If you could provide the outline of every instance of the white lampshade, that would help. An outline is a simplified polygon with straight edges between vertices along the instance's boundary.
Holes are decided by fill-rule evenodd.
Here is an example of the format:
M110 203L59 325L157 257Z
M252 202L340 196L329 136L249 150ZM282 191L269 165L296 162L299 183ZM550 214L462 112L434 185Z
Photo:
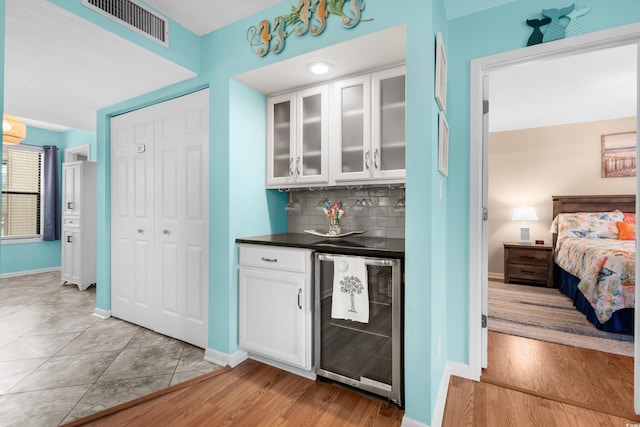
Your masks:
M538 219L536 212L534 207L520 207L518 208L514 208L512 219L512 221L522 221L523 223L520 229L521 231L521 236L520 243L526 244L530 244L531 242L529 235L529 228L526 223L526 221L537 221Z
M536 212L534 207L521 207L517 208L514 208L513 214L512 221L537 221L538 219Z

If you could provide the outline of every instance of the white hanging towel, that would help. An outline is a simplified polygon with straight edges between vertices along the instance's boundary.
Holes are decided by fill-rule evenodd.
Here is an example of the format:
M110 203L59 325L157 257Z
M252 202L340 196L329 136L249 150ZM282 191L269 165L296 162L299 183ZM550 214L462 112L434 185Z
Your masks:
M363 323L369 323L369 308L368 285L367 271L364 257L335 256L334 265L334 275L331 317L335 319L343 319L357 321Z

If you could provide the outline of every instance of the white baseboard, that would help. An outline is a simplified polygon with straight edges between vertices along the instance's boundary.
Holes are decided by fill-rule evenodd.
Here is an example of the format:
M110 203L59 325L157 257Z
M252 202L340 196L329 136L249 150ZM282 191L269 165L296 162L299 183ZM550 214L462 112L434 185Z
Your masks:
M269 365L300 376L314 381L318 378L313 367L312 367L311 371L307 371L300 368L295 367L266 358L259 356L260 355L250 354L249 358Z
M106 310L95 307L92 314L95 317L102 320L105 320L111 317L111 310Z
M432 414L431 427L440 427L442 424L450 380L451 375L465 378L469 378L469 365L456 362L447 361L446 363L442 378L441 379L433 415ZM429 425L422 423L404 416L400 427L429 427Z
M229 366L233 368L243 361L248 358L248 354L242 350L238 350L231 354L224 353L208 348L207 348L204 355L204 359L211 362L221 366Z
M16 272L6 273L0 275L0 278L5 278L16 277L35 274L48 272L59 271L60 271L60 267L48 267L50 268L35 269Z
M490 280L503 281L504 281L504 273L488 273L488 277Z
M405 416L404 416L401 423L401 427L429 427L429 425L416 421Z

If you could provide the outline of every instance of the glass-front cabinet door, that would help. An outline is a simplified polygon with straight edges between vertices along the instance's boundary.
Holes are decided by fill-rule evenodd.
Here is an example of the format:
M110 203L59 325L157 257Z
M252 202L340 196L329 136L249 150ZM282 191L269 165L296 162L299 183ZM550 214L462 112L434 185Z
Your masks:
M328 85L324 85L297 92L296 97L297 115L296 113L297 123L294 166L295 183L299 184L308 183L319 184L328 182Z
M295 93L292 93L269 98L267 104L267 152L266 183L268 187L286 186L293 182L295 178L294 174L295 162L295 155L294 151L295 147L295 116L296 98Z
M371 139L371 82L370 75L366 75L339 81L333 84L332 101L332 158L333 162L332 169L333 178L338 185L341 181L350 181L367 179L371 177L372 160L370 147Z
M380 179L405 178L405 150L406 146L405 131L406 92L405 87L405 66L379 72L372 74L372 165L372 177Z
M328 184L328 85L323 85L300 91L271 97L267 101L267 171L266 183L268 188L296 187L311 184Z

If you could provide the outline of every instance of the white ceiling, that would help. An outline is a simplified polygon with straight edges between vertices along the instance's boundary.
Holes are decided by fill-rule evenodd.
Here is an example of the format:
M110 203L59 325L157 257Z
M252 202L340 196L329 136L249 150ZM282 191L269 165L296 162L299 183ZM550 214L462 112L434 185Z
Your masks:
M489 81L490 106L489 127L491 132L557 125L636 116L637 94L637 45L634 44L545 61L541 61L513 66L491 73Z
M178 1L174 0L145 0L145 2L166 16L170 17L193 32L201 36L258 12L276 4L282 0L185 0Z
M25 118L41 127L51 127L58 130L69 128L95 130L96 110L191 77L193 73L55 6L44 0L6 0L5 95L5 112ZM603 100L618 92L626 99L612 102L615 108L628 104L628 93L635 93L628 82L635 79L636 69L628 69L635 57L625 53L604 59L574 57L549 71L550 67L538 64L539 68L529 71L523 66L491 74L492 128L534 127L545 111L557 121L569 121L604 113L614 111L614 107L605 107ZM333 64L333 74L324 78L329 79L394 62L404 55L404 30L402 30L401 51L397 50L397 39L387 41L388 52L378 51L380 40L374 34L355 41L356 49L350 47L346 55L345 44L304 55L236 78L266 93L271 93L312 83L301 71L286 75L283 70L306 65L317 57ZM287 2L272 0L231 1L209 0L145 0L148 4L198 34L205 34L278 3L288 6ZM458 1L446 0L448 14L459 16L477 11L477 0ZM485 9L511 0L481 0ZM562 94L563 101L550 101L550 95ZM584 90L578 80L591 84L590 89ZM635 104L632 111L621 112L622 116L635 115ZM591 111L582 115L582 108L591 105ZM615 78L609 77L608 72L616 72ZM265 72L269 73L271 79L264 79ZM577 89L573 94L566 91L572 88ZM551 110L558 105L564 105L556 111ZM624 55L628 61L618 62ZM599 68L611 63L607 70ZM569 108L567 100L575 100ZM549 94L541 97L544 88Z

